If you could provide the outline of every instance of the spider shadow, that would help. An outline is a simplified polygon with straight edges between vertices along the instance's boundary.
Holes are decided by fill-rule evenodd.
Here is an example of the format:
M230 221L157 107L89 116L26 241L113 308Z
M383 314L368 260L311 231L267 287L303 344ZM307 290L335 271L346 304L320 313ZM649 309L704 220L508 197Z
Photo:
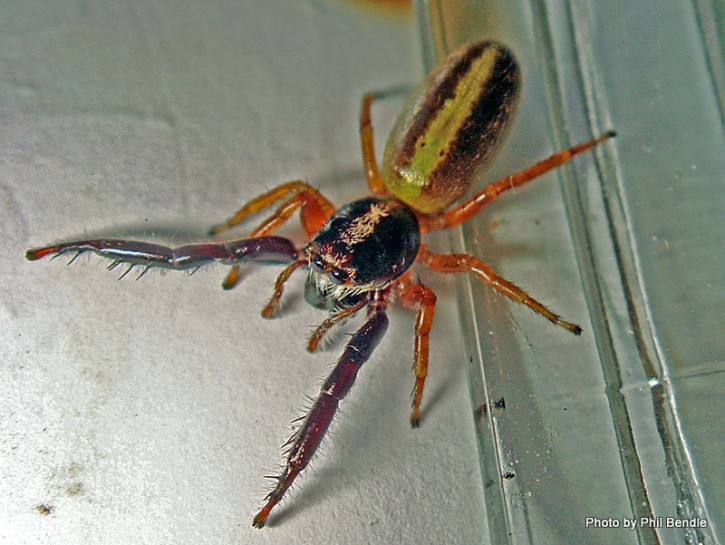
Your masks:
M216 238L222 240L218 237L212 237L209 233L211 225L179 221L159 222L135 222L94 229L72 237L67 237L68 240L97 239L103 239L124 238L144 240L157 239L167 242L175 242L183 244Z

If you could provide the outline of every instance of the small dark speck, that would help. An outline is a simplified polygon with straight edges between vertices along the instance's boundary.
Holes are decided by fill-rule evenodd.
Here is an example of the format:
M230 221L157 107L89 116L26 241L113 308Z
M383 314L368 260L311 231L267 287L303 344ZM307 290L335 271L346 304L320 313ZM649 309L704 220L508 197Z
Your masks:
M35 506L35 508L36 512L41 515L45 516L49 515L53 512L54 508L53 506L45 504L39 504Z
M506 406L505 400L502 396L501 398L493 402L492 407L496 409L504 410ZM475 411L475 417L478 418L487 413L488 408L486 404L481 404Z
M66 487L66 493L70 496L76 496L82 493L83 491L83 484L80 482L75 482L70 484L70 485Z
M489 488L494 485L494 481L491 479L489 479L485 484L485 488Z
M507 479L511 479L515 477L515 473L511 472L506 472L503 474L503 478Z
M565 406L563 409L564 411L568 410Z

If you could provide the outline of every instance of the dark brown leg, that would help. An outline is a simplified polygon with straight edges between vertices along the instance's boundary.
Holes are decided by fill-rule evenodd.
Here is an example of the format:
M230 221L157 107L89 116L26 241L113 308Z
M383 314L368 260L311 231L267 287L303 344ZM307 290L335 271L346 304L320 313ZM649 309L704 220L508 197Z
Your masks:
M290 440L291 447L287 456L284 470L277 478L277 485L267 497L264 506L254 518L252 525L257 528L263 528L271 510L282 498L295 479L306 467L318 448L337 410L339 403L347 394L351 388L362 365L367 361L387 330L388 322L384 307L371 304L368 319L356 332L346 346L335 367L323 384L320 392L300 427Z
M57 244L27 251L26 258L33 261L49 255L54 257L65 254L74 254L73 259L81 254L90 252L111 260L110 269L122 264L128 264L129 268L125 275L134 267L139 266L143 272L150 268L162 268L178 270L195 269L215 261L230 265L246 262L261 262L286 263L297 259L298 253L293 243L284 237L267 236L223 242L207 242L187 245L175 248L152 243L129 240L105 239L76 241Z

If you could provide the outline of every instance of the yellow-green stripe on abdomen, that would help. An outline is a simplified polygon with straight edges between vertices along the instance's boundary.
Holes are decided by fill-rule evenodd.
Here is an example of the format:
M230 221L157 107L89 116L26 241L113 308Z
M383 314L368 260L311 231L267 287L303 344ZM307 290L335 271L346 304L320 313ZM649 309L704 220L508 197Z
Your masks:
M398 118L387 142L383 160L382 176L389 192L422 213L432 213L445 209L463 195L480 174L491 158L515 109L519 93L520 79L518 66L509 51L503 46L493 42L483 41L470 44L459 50L433 71L408 101Z

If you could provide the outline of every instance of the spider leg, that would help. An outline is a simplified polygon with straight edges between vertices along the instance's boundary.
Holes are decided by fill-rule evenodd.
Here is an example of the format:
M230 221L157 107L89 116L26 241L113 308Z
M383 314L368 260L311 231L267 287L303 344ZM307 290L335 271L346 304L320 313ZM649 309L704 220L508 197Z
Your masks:
M374 195L383 195L387 193L384 183L380 174L376 159L374 143L374 134L371 119L371 108L372 102L378 97L374 94L370 93L365 95L362 102L360 116L360 133L364 170L370 192Z
M294 180L282 184L267 192L253 199L244 205L228 220L215 226L210 230L210 234L214 235L230 229L239 223L248 216L259 212L291 194L298 196L303 204L302 223L309 236L316 232L324 223L327 218L335 209L334 205L317 190L302 180Z
M267 497L265 505L254 518L252 525L257 528L263 528L271 510L282 498L287 490L299 474L307 465L319 446L337 410L339 403L347 394L351 388L362 365L367 361L382 338L388 326L388 319L385 313L385 304L377 304L371 301L367 320L353 335L332 371L323 384L320 392L297 432L293 435L289 442L291 446L287 455L284 469L278 477L276 486Z
M284 283L288 280L292 273L300 267L307 265L308 262L306 258L302 258L289 264L278 276L275 283L273 294L269 301L262 311L262 316L265 318L271 318L275 316L279 309L279 305L283 290Z
M29 260L34 261L49 255L57 256L65 254L75 254L74 258L81 254L91 252L112 261L110 269L121 263L148 268L161 268L179 270L196 269L204 265L215 261L231 265L250 261L256 262L284 263L298 259L298 252L291 240L281 237L269 236L264 237L223 242L208 242L186 245L175 248L146 242L128 240L106 239L74 241L28 250L25 257Z
M429 334L432 326L435 309L436 299L435 293L429 287L419 283L415 284L409 283L409 277L396 285L401 287L398 295L401 302L405 307L417 309L417 313L415 329L415 339L413 369L415 376L411 417L410 419L412 427L417 428L420 423L420 408L428 366L429 344Z
M334 205L316 189L305 182L300 180L294 180L280 185L268 192L250 201L241 208L229 219L225 222L215 226L210 230L210 234L218 234L231 228L239 223L248 216L259 212L291 194L293 196L280 205L274 213L260 224L249 236L251 238L269 235L290 218L295 211L300 207L301 222L309 238L320 229L326 220L335 210ZM234 265L221 285L226 290L232 289L240 282L239 267Z
M427 216L422 218L421 227L423 231L446 228L461 224L475 215L485 206L497 198L506 191L525 184L537 178L547 172L569 161L575 156L614 136L615 131L608 131L597 138L579 145L560 151L524 170L489 184L470 198L449 210Z
M344 308L332 314L317 327L308 340L307 350L310 352L315 352L319 346L320 342L330 329L335 325L344 321L357 312L364 306L367 304L367 299L363 298L355 304L349 307Z
M501 277L489 266L471 254L463 253L439 254L434 253L426 245L421 244L417 259L425 265L435 271L449 273L470 272L513 301L524 305L556 325L563 327L575 335L580 335L582 331L581 326L565 321L530 296L523 290L511 282Z

